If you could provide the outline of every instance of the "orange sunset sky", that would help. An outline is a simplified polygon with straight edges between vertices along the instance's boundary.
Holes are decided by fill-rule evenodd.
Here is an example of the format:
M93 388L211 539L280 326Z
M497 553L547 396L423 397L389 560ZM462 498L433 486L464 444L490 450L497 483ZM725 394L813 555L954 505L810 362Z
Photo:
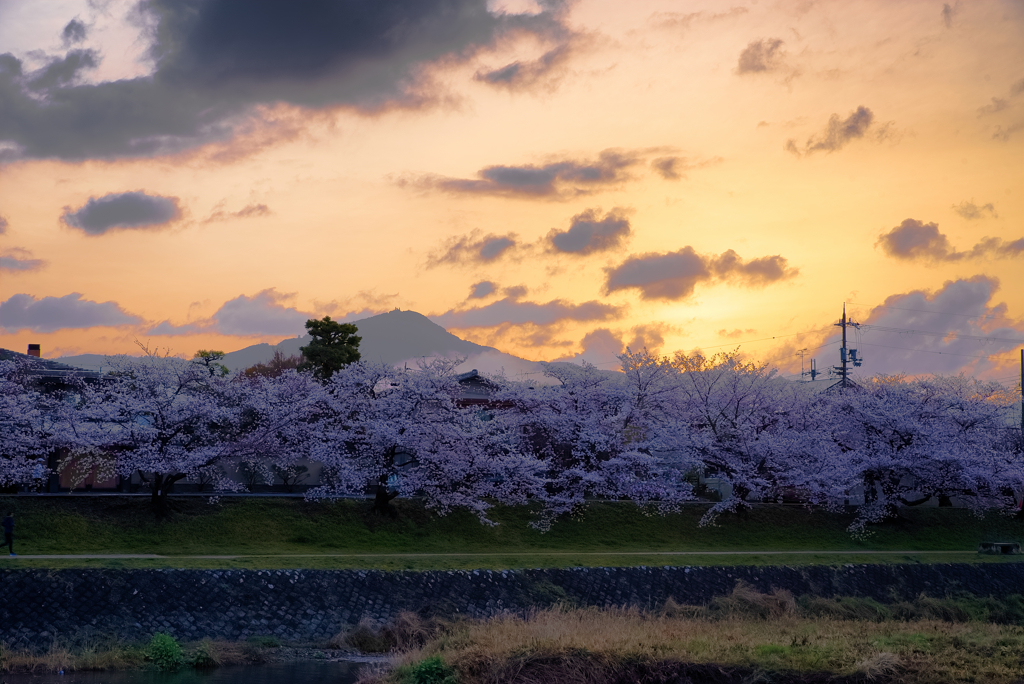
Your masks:
M732 348L798 373L802 347L824 367L839 361L834 331L843 304L864 327L857 335L866 373L971 373L1012 382L1024 336L1024 3L1019 0L718 2L389 0L377 3L300 2L3 0L0 14L0 347L21 351L39 342L46 357L137 352L136 339L188 356L200 348L229 350L300 335L309 316L353 320L398 307L421 312L460 337L534 360L585 359L611 369L624 345L660 351Z

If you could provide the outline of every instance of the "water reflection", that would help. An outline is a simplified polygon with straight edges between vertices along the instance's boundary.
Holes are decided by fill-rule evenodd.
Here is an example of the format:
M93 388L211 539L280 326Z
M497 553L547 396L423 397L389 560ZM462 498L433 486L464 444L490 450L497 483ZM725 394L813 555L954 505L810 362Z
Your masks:
M75 672L62 675L50 673L35 675L13 674L0 674L0 684L282 684L354 684L361 668L365 667L365 663L347 662L293 662L253 666L227 667L201 671L187 670L171 673L148 671L106 672Z

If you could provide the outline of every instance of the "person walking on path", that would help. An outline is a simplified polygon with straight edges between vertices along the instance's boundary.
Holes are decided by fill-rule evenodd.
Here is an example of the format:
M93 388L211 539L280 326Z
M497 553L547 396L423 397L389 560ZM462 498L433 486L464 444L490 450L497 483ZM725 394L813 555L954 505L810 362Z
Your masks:
M4 545L8 546L9 550L9 555L12 557L16 556L13 550L14 518L14 512L10 511L2 521L2 525L4 532Z

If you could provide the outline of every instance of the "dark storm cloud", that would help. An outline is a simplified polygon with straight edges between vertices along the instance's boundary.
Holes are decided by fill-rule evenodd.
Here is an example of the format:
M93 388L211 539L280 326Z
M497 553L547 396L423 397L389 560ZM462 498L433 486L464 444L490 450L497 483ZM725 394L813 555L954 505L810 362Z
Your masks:
M58 59L51 62L46 66L35 72L27 82L27 87L33 91L43 91L72 83L81 71L94 68L99 65L99 54L93 50L72 50L67 53L63 59Z
M469 297L471 299L484 298L495 292L496 288L495 282L487 281L481 281L471 286L471 291Z
M143 190L123 193L112 193L99 198L91 197L85 205L75 210L65 206L61 219L67 226L79 229L89 235L101 235L112 229L156 229L181 218L183 214L177 197L168 197L146 194Z
M494 327L504 325L529 325L547 326L563 321L598 321L611 319L619 316L623 308L596 301L592 301L576 304L559 299L543 303L517 301L510 296L482 307L463 310L450 310L438 316L430 316L433 321L446 328Z
M853 140L863 138L875 119L873 113L868 107L860 106L843 120L837 113L831 116L825 131L809 138L801 151L793 138L787 141L785 149L797 155L806 154L822 151L829 153L837 151Z
M49 296L38 299L28 294L16 294L0 304L0 326L9 333L25 329L44 333L64 329L76 329L100 326L121 326L139 324L142 319L123 310L116 302L110 301L102 303L83 299L80 293L73 293L60 297Z
M152 76L88 85L74 85L56 74L24 73L21 62L9 54L0 56L0 140L12 143L23 157L76 159L142 156L173 152L209 142L229 140L236 128L259 116L255 106L282 102L305 107L348 106L371 112L387 107L419 107L437 97L424 79L422 66L443 58L465 59L510 32L550 35L559 31L560 8L553 4L535 16L489 13L486 0L380 0L376 2L311 0L282 3L271 0L252 0L241 5L231 0L144 0L138 10L153 22L151 57L156 68ZM61 60L65 70L87 58L79 51ZM29 91L34 81L41 89Z
M477 194L517 197L547 197L564 198L587 194L598 188L621 183L629 179L628 171L642 160L639 153L616 149L608 149L600 153L596 160L564 159L541 165L504 166L498 165L486 167L477 172L477 179L467 179L440 177L423 177L413 183L454 193Z
M677 251L663 254L649 253L631 257L618 266L606 269L605 293L610 293L618 290L635 288L639 290L642 299L659 299L678 300L690 297L698 284L717 280L757 287L794 277L799 269L790 268L786 259L778 255L758 258L745 263L732 249L718 256L706 256L698 254L692 247L688 246Z
M994 218L999 218L993 203L987 203L982 205L978 205L971 201L964 201L957 205L953 205L953 210L964 219L970 220L974 220L983 218L986 212Z
M29 251L21 248L14 247L8 249L2 254L0 254L0 271L19 272L26 272L38 270L45 266L45 261L33 258Z
M61 35L62 39L62 44L66 47L84 41L88 33L88 28L83 22L76 18L70 21L64 28Z
M615 208L601 218L599 210L589 209L572 217L570 228L565 231L552 230L547 237L552 251L566 254L587 255L596 252L619 248L631 233L630 223L623 208Z
M954 262L982 258L1015 258L1024 255L1024 237L1009 243L999 238L985 237L967 251L958 251L950 243L947 236L940 232L936 223L926 223L908 218L888 232L881 235L875 244L883 249L890 257L910 261L917 260L935 263L944 262Z
M750 42L740 55L738 60L737 73L741 74L769 72L780 66L784 41L776 38L769 38Z
M491 234L481 236L479 231L473 231L471 234L449 238L440 249L430 254L427 260L427 267L431 268L445 264L479 264L491 262L508 253L518 245L517 236L511 233L502 236Z

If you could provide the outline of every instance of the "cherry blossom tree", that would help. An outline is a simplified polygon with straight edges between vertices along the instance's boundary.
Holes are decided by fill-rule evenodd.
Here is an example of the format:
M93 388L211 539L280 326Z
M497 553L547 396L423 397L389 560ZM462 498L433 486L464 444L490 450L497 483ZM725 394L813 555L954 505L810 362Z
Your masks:
M236 490L241 487L215 468L236 454L235 438L239 417L238 403L230 401L229 380L210 373L204 365L174 357L149 354L142 357L117 356L108 358L112 373L103 381L85 389L84 422L89 427L81 433L75 455L79 459L92 461L104 474L131 477L135 472L151 487L153 510L160 516L167 512L167 497L177 481L203 473L214 478L216 489Z
M599 497L631 500L640 505L655 503L665 511L692 495L680 471L672 467L657 447L658 433L652 429L657 401L652 392L655 383L650 376L664 369L636 362L630 367L631 375L603 372L589 364L545 364L545 375L557 381L554 385L539 386L503 380L494 401L502 407L497 413L499 420L518 426L508 434L517 436L517 449L543 463L547 479L543 500L545 511L537 526L547 527L555 517L580 509L588 498Z
M310 458L323 464L322 485L309 493L310 497L364 492L368 484L374 489L374 509L382 514L390 511L390 501L400 494L422 496L427 506L443 514L455 508L470 509L486 522L486 512L493 503L520 503L537 489L537 467L526 457L512 449L497 423L493 428L478 408L459 407L460 389L455 371L460 359L434 358L411 370L359 361L335 372L325 387L326 393L308 451Z
M280 368L268 373L239 373L228 386L224 396L236 409L236 423L229 450L233 458L237 458L240 466L270 483L277 477L287 484L294 484L308 468L305 462L309 443L318 430L317 422L325 395L322 385L310 374L296 372L294 368Z
M862 490L865 497L850 531L864 533L867 524L896 518L899 507L920 505L934 499L942 506L952 505L952 497L958 497L960 503L978 511L1009 506L1024 481L1024 468L1008 434L1012 425L1012 400L1002 386L960 376L909 379L901 376L877 376L857 387L827 398L831 420L828 433L837 448L819 453L826 475L808 484L834 498L839 491Z
M55 431L52 425L57 403L36 388L26 364L16 361L0 361L0 488L15 487L45 477L49 472L46 461L48 453L54 448L53 438Z
M747 507L750 500L768 498L778 493L790 457L782 447L789 441L782 438L791 423L789 417L799 388L777 376L777 372L766 364L745 361L736 353L722 353L707 357L699 353L688 355L678 351L671 362L678 372L678 396L675 402L676 438L679 447L690 454L691 458L700 462L705 473L715 475L731 488L732 494L710 509L703 522L708 523L720 512Z

